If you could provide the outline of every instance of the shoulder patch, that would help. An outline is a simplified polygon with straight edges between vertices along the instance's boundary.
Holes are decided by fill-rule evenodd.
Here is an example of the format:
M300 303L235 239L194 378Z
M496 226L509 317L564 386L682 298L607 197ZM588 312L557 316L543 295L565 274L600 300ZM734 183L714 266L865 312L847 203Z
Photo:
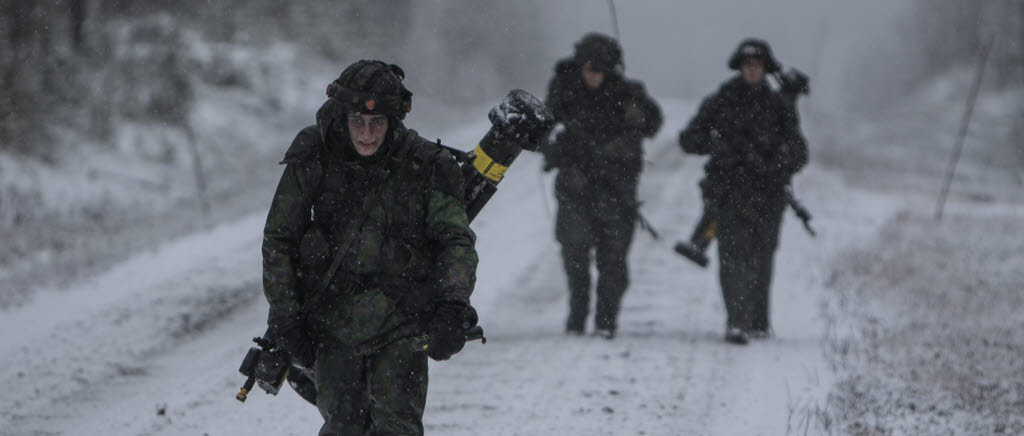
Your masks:
M284 157L280 164L285 164L305 162L317 159L323 148L323 140L318 127L314 125L310 125L301 130L294 139L286 152Z

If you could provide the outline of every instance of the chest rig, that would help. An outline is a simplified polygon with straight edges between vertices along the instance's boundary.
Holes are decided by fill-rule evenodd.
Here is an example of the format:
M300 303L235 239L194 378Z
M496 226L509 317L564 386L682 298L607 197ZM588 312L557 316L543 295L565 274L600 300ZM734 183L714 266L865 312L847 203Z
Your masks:
M364 289L377 286L401 291L427 280L430 273L430 244L426 236L426 217L433 177L433 167L427 159L428 153L414 131L405 130L396 134L387 154L374 161L352 159L323 147L317 158L321 176L313 195L309 226L299 245L300 273L304 286L315 294Z

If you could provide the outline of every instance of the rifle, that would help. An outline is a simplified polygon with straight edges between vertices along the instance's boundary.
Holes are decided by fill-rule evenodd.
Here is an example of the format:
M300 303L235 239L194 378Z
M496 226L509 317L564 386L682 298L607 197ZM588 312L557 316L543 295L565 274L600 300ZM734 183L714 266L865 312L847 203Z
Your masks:
M676 252L702 267L707 267L709 260L705 252L712 241L717 237L716 219L706 208L692 234L690 240L677 242L674 248ZM812 216L808 210L795 196L791 185L786 185L784 189L784 198L787 204L802 221L804 228L812 237L816 237L816 231L811 227L810 223Z
M237 401L245 402L254 385L258 383L259 387L269 394L276 395L288 374L290 366L284 352L268 340L261 337L252 338L259 348L254 347L249 350L238 370L247 378L240 391L236 396Z
M810 222L812 218L811 214L801 202L794 195L791 184L785 187L785 198L787 203L793 210L797 216L801 219L805 229L812 237L816 236L815 230L811 227Z
M489 111L488 117L492 125L473 151L467 152L442 145L438 139L438 146L450 151L460 166L465 185L464 202L468 219L471 223L493 195L508 168L523 150L535 151L554 122L554 117L541 100L523 90L513 88L500 103ZM266 335L252 339L259 347L251 347L238 370L248 378L235 398L244 403L254 385L275 396L286 379L296 392L310 403L316 404L316 390L314 378L310 372L290 365L285 352L270 341ZM404 329L391 332L359 352L370 354L397 341L406 343L416 351L427 351L429 347L429 335L420 333L418 326L402 326L414 330L410 333ZM346 250L338 250L318 292L308 298L312 299L321 294L340 263L340 254ZM467 341L479 339L485 344L482 327L474 326L465 331Z
M304 399L315 405L316 403L314 378L310 371L300 369L290 365L284 351L265 338L257 337L252 339L259 347L250 347L238 371L247 378L236 397L238 401L245 402L254 385L258 386L270 395L277 395L286 379ZM430 338L428 334L420 334L387 341L378 341L360 349L357 353L362 355L371 354L389 345L398 344L409 347L414 352L429 352ZM464 333L466 341L480 340L482 344L487 343L482 327L478 325L468 329Z
M641 213L638 208L636 213L636 217L642 230L647 231L655 241L660 239L660 235L648 220Z

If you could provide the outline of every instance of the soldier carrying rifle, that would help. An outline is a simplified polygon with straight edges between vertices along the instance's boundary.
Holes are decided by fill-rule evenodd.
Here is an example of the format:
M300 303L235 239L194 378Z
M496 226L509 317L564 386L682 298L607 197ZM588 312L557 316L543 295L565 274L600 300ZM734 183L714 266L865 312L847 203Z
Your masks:
M590 266L596 264L594 334L609 339L615 337L622 298L629 285L628 256L638 215L637 188L643 164L643 139L654 136L662 124L662 112L642 83L623 76L622 50L617 40L602 34L589 33L576 43L573 56L559 61L549 85L546 101L557 122L564 126L554 143L544 148L547 170L558 168L555 190L558 206L556 231L569 288L569 313L566 323L566 333L572 335L584 335L590 310L591 279Z
M793 98L783 97L785 93L799 92L806 89L806 78L798 74L792 77L803 78L803 84L789 82L790 88L781 93L770 89L765 75L778 73L781 69L766 41L757 39L743 40L729 60L728 67L741 72L723 84L718 91L704 100L697 114L680 134L679 142L684 152L711 156L705 166L705 177L700 183L705 205L705 213L692 241L678 245L676 251L702 253L711 238L717 237L719 241L720 281L727 311L726 342L745 345L750 338L767 338L771 332L769 317L769 291L782 216L791 196L786 193L792 176L806 164L808 157L807 145L801 133Z

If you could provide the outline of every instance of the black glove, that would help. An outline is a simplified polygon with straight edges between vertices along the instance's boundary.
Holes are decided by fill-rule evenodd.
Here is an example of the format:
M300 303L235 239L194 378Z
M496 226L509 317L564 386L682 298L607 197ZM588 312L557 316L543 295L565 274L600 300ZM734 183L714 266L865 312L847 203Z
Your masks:
M730 147L728 143L716 129L711 129L709 133L709 153L713 156L720 156L728 154L730 151Z
M429 336L428 356L437 361L447 360L463 348L466 341L466 331L475 326L479 320L474 308L467 304L456 301L443 301L438 303L433 316L428 326L427 332Z
M560 148L562 144L552 144L550 143L541 149L544 159L544 163L542 168L544 172L548 172L560 166L559 162L562 150Z
M809 94L809 77L802 72L794 68L791 68L779 75L780 85L780 90L785 93L790 93L794 95L805 94Z
M315 361L315 348L313 342L305 331L303 320L292 320L271 326L271 331L268 335L273 343L285 352L291 364L301 369L307 369L311 368Z
M624 123L627 128L639 131L643 131L647 124L647 119L646 115L638 105L636 101L632 100L627 103L624 118Z

